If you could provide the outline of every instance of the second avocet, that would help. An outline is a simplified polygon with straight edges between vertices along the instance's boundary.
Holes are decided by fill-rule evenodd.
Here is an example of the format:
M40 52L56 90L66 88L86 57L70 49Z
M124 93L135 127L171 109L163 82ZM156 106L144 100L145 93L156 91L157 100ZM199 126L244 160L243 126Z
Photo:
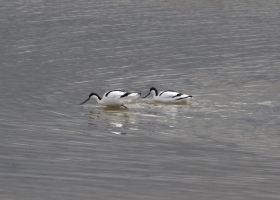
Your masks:
M150 87L150 92L144 97L142 98L146 98L148 95L152 94L154 100L157 101L165 103L170 103L185 102L189 99L193 97L192 95L189 95L181 93L175 91L169 90L158 92L158 90L156 88L152 87L151 89Z

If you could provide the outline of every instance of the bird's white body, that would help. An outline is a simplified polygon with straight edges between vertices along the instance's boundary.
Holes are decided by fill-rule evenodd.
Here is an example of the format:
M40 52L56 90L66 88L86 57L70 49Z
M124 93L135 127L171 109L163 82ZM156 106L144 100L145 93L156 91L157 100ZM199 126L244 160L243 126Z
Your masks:
M103 96L101 100L99 100L95 95L95 99L97 99L98 103L105 106L120 106L130 102L136 99L140 96L140 93L131 93L125 92L118 90L114 90L112 91L106 92Z
M185 102L193 96L185 94L184 94L174 91L169 90L163 91L162 91L158 93L157 88L156 90L153 86L150 90L149 94L144 97L144 98L148 96L150 94L152 94L154 100L157 101L165 103L169 103L171 102L175 103L180 102Z
M88 99L82 103L80 104L83 104L88 101L88 100L93 99L97 100L98 103L105 106L124 106L124 104L128 103L138 98L141 94L139 93L132 93L126 92L119 90L112 90L105 93L101 99L96 93L92 93L90 94Z

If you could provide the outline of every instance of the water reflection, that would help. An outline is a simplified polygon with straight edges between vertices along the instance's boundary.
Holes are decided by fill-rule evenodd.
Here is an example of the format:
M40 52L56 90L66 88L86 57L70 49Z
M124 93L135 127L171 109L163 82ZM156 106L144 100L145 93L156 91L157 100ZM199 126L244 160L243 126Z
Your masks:
M177 134L180 132L185 132L185 128L186 120L190 117L191 107L192 104L188 102L184 103L185 102L173 104L171 103L160 103L152 101L152 105L150 108L149 112L154 115L158 117L154 119L154 123L156 123L156 125L154 131L166 134Z
M279 1L185 0L161 0L147 1L115 0L92 2L83 0L77 1L60 1L26 0L26 4L21 1L1 1L1 49L0 86L2 90L0 111L1 138L0 173L2 180L0 186L0 199L33 199L37 196L41 199L86 199L93 196L98 199L184 199L188 196L198 199L279 199L279 146L280 142L279 65ZM148 100L127 106L131 109L119 108L105 108L93 102L81 107L75 106L91 91L101 94L108 88L121 88L146 94L151 86L176 90L196 95L191 104L163 104Z
M153 100L144 100L140 103L138 103L129 105L130 109L119 107L96 107L93 109L91 109L87 115L89 118L88 124L101 131L107 133L111 133L119 135L123 135L150 134L150 132L157 133L162 133L166 134L185 131L185 123L188 118L192 118L191 113L191 109L192 103L188 102L175 103L160 103Z
M88 123L91 126L93 126L107 132L119 135L128 135L127 130L138 130L137 122L137 118L133 111L129 109L121 107L100 107L90 111L88 115L87 115L90 119Z

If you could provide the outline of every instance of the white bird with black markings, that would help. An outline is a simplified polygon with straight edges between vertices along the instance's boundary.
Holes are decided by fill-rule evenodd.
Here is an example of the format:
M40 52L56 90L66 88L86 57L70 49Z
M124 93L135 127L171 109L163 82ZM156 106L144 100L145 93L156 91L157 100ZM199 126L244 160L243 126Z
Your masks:
M165 103L169 103L174 102L172 103L182 102L186 102L188 99L192 98L192 95L189 95L181 93L175 91L169 90L158 92L156 88L152 87L150 90L150 92L144 97L142 98L146 98L148 95L152 94L154 100L157 101Z
M93 99L97 100L98 103L102 105L111 107L122 106L126 108L127 108L124 104L131 102L134 100L135 100L142 94L140 93L134 93L126 92L119 90L112 90L105 93L102 98L97 94L95 93L91 93L88 98L83 102L79 105L82 105L88 101L88 100Z

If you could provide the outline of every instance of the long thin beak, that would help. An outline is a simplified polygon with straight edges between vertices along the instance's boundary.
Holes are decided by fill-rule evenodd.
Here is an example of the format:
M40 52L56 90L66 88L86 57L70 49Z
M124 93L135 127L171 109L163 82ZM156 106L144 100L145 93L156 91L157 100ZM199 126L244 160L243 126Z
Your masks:
M89 98L87 99L83 102L79 105L82 105L88 101L89 100L91 99Z
M150 93L150 92L144 97L141 98L146 98Z

